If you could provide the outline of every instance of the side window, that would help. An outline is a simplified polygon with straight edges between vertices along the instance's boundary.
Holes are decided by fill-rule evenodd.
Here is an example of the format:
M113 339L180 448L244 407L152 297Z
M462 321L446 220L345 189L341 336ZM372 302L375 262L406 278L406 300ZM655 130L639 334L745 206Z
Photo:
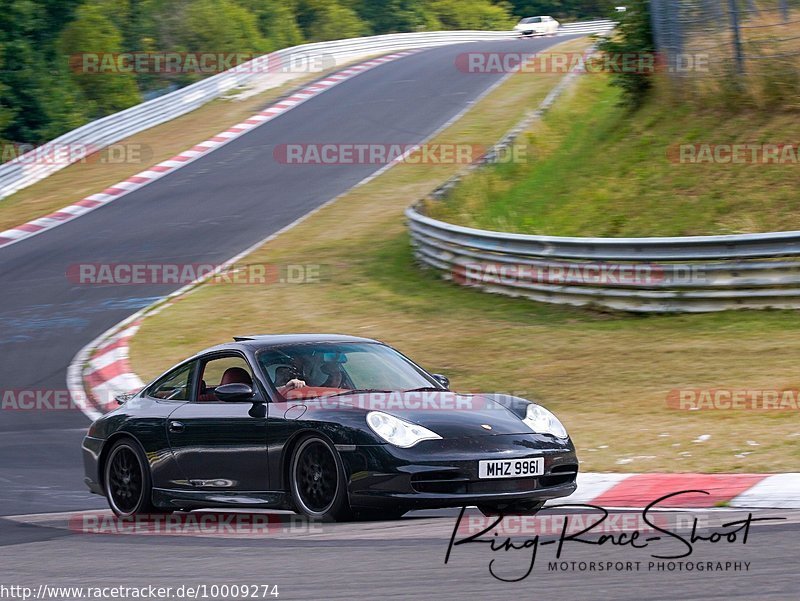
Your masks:
M218 400L214 392L217 387L224 384L241 383L253 386L253 376L251 368L245 359L237 355L216 358L206 361L202 369L197 397L198 402L213 402Z
M184 401L188 400L192 374L196 363L192 362L171 372L152 386L148 392L148 395L159 399L179 401Z

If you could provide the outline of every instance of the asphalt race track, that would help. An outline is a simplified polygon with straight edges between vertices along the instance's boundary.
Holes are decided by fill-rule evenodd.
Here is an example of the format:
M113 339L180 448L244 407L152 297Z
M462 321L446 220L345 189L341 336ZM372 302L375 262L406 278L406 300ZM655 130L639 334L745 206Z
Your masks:
M36 587L43 585L78 586L145 586L278 585L281 599L431 599L460 601L464 599L556 598L574 601L675 601L681 599L702 599L706 601L797 600L797 538L800 533L800 513L758 512L755 516L783 516L786 521L753 525L747 543L697 543L692 556L672 562L650 558L650 550L573 543L566 547L555 571L548 566L555 558L555 545L538 547L536 562L528 577L518 582L500 582L489 573L490 561L497 576L510 580L523 576L531 563L531 550L491 552L484 543L455 547L447 565L443 564L458 513L444 510L436 512L415 512L396 522L316 525L308 530L292 525L259 536L249 537L113 534L79 534L70 530L70 515L48 515L0 520L0 543L4 560L0 572L5 582ZM720 572L688 570L687 563L739 562L739 568ZM747 517L742 511L713 510L717 524ZM622 570L585 572L591 562L611 562ZM652 551L670 554L684 550L683 543L665 544ZM530 536L514 539L520 547ZM542 536L542 541L557 540L557 536Z
M79 263L220 263L345 191L378 169L376 165L281 166L271 158L277 144L310 142L415 143L427 138L497 81L501 75L466 74L455 68L455 57L466 49L485 51L541 50L563 38L479 43L431 49L376 68L343 83L166 177L72 222L0 250L0 375L3 390L66 390L66 368L76 353L103 331L172 290L175 286L81 286L70 283L65 276L68 266ZM455 512L419 514L386 524L325 525L322 533L253 538L79 534L69 529L67 512L105 508L105 501L84 488L79 446L89 421L78 411L1 411L0 416L0 515L25 518L0 518L1 580L8 583L39 584L46 574L49 584L95 585L124 584L279 584L282 599L383 598L430 598L434 589L438 599L503 598L521 593L575 599L797 599L797 517L785 511L788 522L755 526L748 544L703 550L703 559L753 561L749 572L713 574L646 573L549 574L540 565L526 581L510 585L494 580L486 570L492 554L483 548L458 548L448 566L442 565ZM606 553L583 545L572 553L572 559L594 560ZM622 548L606 552L625 561L638 552ZM73 200L65 190L64 205Z

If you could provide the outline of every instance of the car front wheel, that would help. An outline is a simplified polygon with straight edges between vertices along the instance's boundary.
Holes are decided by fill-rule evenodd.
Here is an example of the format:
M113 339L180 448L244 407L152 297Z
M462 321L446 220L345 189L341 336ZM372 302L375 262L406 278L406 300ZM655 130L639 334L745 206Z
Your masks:
M299 443L292 454L289 473L291 496L297 511L310 518L325 521L342 521L352 519L353 515L349 503L344 468L339 454L333 446L325 440L316 436L310 436Z

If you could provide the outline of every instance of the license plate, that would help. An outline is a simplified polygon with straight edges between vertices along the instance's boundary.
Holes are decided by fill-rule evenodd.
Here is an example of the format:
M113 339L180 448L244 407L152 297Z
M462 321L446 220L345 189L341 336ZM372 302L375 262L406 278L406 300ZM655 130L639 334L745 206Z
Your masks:
M534 458L503 460L483 460L479 461L479 479L502 478L514 478L538 476L544 474L544 461L542 457Z

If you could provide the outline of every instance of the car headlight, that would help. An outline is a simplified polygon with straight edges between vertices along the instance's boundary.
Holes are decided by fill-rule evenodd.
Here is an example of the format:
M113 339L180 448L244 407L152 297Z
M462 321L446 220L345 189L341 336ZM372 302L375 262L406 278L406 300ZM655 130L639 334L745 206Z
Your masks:
M559 438L567 438L568 434L565 428L555 415L543 407L534 403L530 403L526 410L526 415L523 422L531 428L536 433L553 435Z
M378 411L372 411L367 414L367 423L374 433L390 444L403 448L409 448L421 441L425 440L442 439L439 435L419 425L401 419L389 414Z

